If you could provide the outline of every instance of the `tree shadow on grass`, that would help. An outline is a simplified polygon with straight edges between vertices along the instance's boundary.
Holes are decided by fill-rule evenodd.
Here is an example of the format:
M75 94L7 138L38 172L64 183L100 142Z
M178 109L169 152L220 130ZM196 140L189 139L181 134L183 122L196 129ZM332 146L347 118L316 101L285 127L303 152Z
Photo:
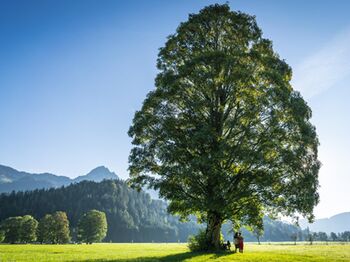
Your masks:
M87 261L100 262L104 261L115 262L164 262L171 261L173 262L178 261L182 261L204 255L211 255L210 259L215 259L221 257L233 254L233 252L219 252L215 253L199 252L184 252L186 253L181 253L175 254L159 257L143 257L141 256L136 258L124 259L101 259L85 260Z

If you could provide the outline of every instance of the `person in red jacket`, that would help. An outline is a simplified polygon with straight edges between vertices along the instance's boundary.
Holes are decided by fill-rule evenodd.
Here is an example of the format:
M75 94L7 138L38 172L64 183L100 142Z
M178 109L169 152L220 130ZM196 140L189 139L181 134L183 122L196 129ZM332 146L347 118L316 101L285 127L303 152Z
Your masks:
M241 234L240 232L238 235L238 240L239 252L242 253L243 253L244 243L244 239Z

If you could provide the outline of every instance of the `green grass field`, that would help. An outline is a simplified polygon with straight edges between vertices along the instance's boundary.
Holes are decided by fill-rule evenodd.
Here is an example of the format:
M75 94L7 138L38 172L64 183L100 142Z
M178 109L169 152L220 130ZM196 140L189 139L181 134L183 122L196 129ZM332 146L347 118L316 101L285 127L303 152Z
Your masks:
M243 254L226 252L214 254L204 253L190 253L186 244L139 244L135 243L133 244L104 244L82 245L0 245L0 261L102 261L144 261L148 262L153 261L249 261L325 261L350 261L350 244L314 245L300 244L296 245L286 244L266 244L258 245L249 243L245 245L245 251Z

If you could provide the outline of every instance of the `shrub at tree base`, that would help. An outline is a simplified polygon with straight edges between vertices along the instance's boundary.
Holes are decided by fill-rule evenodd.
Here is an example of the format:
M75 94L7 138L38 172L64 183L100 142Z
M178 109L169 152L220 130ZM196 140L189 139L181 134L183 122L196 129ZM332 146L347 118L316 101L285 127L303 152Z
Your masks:
M194 236L192 234L189 238L188 241L188 245L189 249L193 252L202 251L207 251L212 250L212 246L210 244L210 239L207 238L207 234L205 230L200 230L198 234ZM221 233L220 238L220 246L223 246L223 236Z

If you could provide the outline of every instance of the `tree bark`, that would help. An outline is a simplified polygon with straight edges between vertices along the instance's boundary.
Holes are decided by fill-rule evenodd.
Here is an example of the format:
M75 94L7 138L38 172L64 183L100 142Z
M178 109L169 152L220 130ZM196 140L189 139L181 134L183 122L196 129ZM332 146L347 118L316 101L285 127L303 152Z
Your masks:
M209 212L208 215L208 219L206 233L207 238L208 242L208 249L211 250L218 250L221 248L220 237L221 233L222 219L217 213L213 212Z

